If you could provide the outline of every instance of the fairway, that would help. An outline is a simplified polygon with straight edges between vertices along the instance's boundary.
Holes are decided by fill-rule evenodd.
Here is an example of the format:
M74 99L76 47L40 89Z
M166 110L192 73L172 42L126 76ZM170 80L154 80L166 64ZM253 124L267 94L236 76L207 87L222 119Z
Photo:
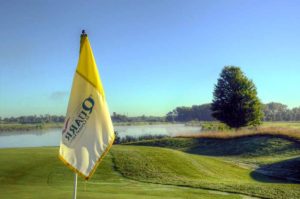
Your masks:
M244 146L241 150L242 154L229 154L234 150L229 146L223 151L222 156L218 155L220 148L212 141L182 138L172 138L142 142L136 144L149 146L125 145L114 145L109 153L100 165L91 180L85 183L80 177L78 183L78 198L182 198L271 198L300 198L300 184L293 181L288 181L282 178L267 177L256 171L256 169L251 167L256 161L257 165L273 164L284 168L283 160L289 160L289 165L298 166L300 149L290 141L282 139L268 139L263 137L252 140L248 138L246 147L246 140L237 139L240 143L239 147ZM0 198L72 198L73 173L57 159L58 147L41 147L34 148L0 149ZM256 144L257 150L253 152L251 145L259 141L262 145L267 144L269 150L261 148ZM226 146L224 142L218 146ZM237 144L230 140L231 145ZM272 170L273 166L268 168Z

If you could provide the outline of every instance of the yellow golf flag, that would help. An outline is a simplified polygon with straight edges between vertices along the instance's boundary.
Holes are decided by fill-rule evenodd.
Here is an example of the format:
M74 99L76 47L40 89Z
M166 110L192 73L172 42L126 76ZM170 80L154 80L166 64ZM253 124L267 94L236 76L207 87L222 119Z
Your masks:
M92 176L98 165L113 144L114 138L114 132L112 123L106 102L104 92L90 44L86 34L82 34L81 39L79 60L74 78L66 116L60 145L59 158L71 169L87 180Z

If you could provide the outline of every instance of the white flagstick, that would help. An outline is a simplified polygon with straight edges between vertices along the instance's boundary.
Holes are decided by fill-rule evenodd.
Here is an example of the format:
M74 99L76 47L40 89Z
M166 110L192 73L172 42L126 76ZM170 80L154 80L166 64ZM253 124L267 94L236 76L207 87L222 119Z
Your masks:
M75 173L74 176L74 186L73 195L73 199L76 199L77 191L77 173ZM82 32L81 37L86 35L85 32L85 30L82 30ZM80 52L79 50L79 54L80 56Z
M77 189L77 173L75 173L74 176L74 186L73 195L73 199L76 199Z

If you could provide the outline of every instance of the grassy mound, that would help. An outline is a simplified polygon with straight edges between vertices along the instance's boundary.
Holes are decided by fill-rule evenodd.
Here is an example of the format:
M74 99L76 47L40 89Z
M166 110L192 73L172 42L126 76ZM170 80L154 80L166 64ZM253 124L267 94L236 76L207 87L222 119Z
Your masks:
M162 184L168 184L209 189L231 192L232 193L239 193L266 198L298 198L300 195L300 185L265 176L259 173L255 173L255 179L251 170L237 166L236 164L229 163L216 158L185 153L180 151L155 147L129 146L117 146L111 151L114 157L114 161L117 169L123 175L129 178L145 182L150 182Z
M173 149L177 149L191 153L204 155L215 156L237 156L248 157L271 156L277 155L280 156L289 156L296 155L300 154L300 143L289 139L267 135L255 135L253 136L249 136L225 139L221 138L208 138L204 137L196 138L169 138L153 140L148 140L139 142L131 143L131 145L150 146L165 147Z
M260 136L244 137L228 139L221 139L199 138L197 140L197 144L193 147L188 150L189 152L198 154L216 156L235 156L252 157L276 155L295 155L300 154L300 144L296 142L289 140L266 135L262 135Z

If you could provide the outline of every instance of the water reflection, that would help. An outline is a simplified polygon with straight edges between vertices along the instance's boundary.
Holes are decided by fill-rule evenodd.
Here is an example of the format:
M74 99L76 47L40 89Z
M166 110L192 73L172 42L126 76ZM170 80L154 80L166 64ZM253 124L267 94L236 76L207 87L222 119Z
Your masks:
M28 147L49 146L58 146L60 142L61 130L62 129L46 129L48 130L44 130L36 131L38 130L26 131L2 132L0 135L0 148L21 147Z
M54 129L49 129L33 130L26 130L22 131L18 130L12 131L2 131L0 134L0 139L1 137L2 136L8 136L25 135L33 135L40 136L44 134L52 132L57 132L62 130L59 128L52 128Z

